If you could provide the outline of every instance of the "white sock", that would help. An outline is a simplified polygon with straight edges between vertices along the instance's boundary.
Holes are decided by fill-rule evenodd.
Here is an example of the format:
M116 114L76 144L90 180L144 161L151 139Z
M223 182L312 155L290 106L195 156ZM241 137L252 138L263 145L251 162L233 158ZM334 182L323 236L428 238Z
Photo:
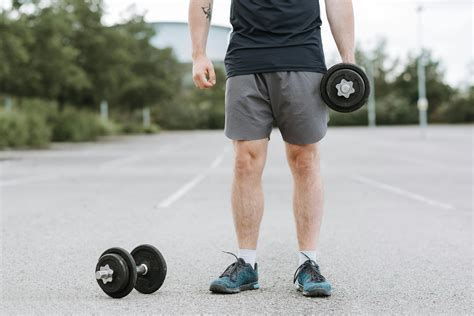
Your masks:
M298 251L299 265L301 265L302 264L309 259L315 261L316 261L316 255L317 251L315 250L303 250L299 252Z
M239 253L238 257L244 259L245 262L248 263L254 268L255 263L256 259L256 255L257 251L252 249L239 249Z

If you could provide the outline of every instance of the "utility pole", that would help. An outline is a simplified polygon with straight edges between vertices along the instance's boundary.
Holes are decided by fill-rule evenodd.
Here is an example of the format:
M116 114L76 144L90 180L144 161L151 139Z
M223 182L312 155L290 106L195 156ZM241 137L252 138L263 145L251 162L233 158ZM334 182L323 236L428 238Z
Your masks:
M103 100L100 104L100 115L102 120L104 121L108 121L108 102L105 100Z
M150 128L151 124L151 115L150 108L146 107L142 109L142 114L143 122L142 120L143 126L143 128L147 129Z
M6 112L11 112L13 107L13 102L11 97L10 96L6 96L4 100L4 107Z
M420 49L417 66L418 82L418 98L417 105L419 112L419 123L421 130L422 137L426 137L426 128L428 124L427 111L429 106L428 101L426 97L426 89L425 66L425 57L423 43L423 31L422 18L423 6L419 4L417 8L418 24L418 31L419 51Z
M374 70L373 59L371 55L367 63L367 69L368 77L369 81L370 91L368 102L368 117L369 127L375 127L376 125L376 110L375 95L374 74Z

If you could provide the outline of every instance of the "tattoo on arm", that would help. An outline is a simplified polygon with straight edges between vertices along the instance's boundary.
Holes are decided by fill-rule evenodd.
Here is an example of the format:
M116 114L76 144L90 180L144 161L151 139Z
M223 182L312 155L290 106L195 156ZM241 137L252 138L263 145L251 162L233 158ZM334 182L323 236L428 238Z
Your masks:
M212 10L211 3L209 3L208 7L201 7L203 12L208 20L211 21L212 15Z

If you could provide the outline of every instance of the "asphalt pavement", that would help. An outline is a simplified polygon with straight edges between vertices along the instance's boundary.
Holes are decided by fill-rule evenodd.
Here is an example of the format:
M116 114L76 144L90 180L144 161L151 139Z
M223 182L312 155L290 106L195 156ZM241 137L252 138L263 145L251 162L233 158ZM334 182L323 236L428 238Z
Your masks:
M273 131L264 178L266 209L262 225L258 256L261 289L228 296L209 294L208 285L234 259L221 251L237 251L229 200L233 153L231 144L220 131L163 132L157 135L107 138L97 143L71 144L55 144L50 150L0 151L1 249L1 314L173 314L177 313L314 314L473 314L473 286L472 216L473 204L473 126L430 126L424 139L416 127L331 128L322 143L322 167L326 196L325 212L321 238L319 262L323 273L333 284L334 290L331 298L304 298L293 288L292 279L297 263L295 231L291 209L291 179L284 153L284 144L277 130ZM168 275L162 288L153 295L143 295L135 291L122 300L110 299L99 289L94 277L94 269L99 255L109 247L118 246L131 250L141 243L151 243L160 249L168 264Z

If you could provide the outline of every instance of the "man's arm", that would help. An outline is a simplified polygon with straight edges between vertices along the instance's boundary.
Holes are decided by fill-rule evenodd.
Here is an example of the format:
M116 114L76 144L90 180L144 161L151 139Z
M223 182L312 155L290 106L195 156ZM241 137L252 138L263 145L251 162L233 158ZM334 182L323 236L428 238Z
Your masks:
M201 89L207 89L212 87L216 82L216 77L212 63L206 55L206 47L212 14L213 0L190 0L188 21L192 44L193 74L193 80L196 86Z
M352 0L326 0L326 11L331 30L333 36L343 62L348 63L355 63L354 17L353 11Z

